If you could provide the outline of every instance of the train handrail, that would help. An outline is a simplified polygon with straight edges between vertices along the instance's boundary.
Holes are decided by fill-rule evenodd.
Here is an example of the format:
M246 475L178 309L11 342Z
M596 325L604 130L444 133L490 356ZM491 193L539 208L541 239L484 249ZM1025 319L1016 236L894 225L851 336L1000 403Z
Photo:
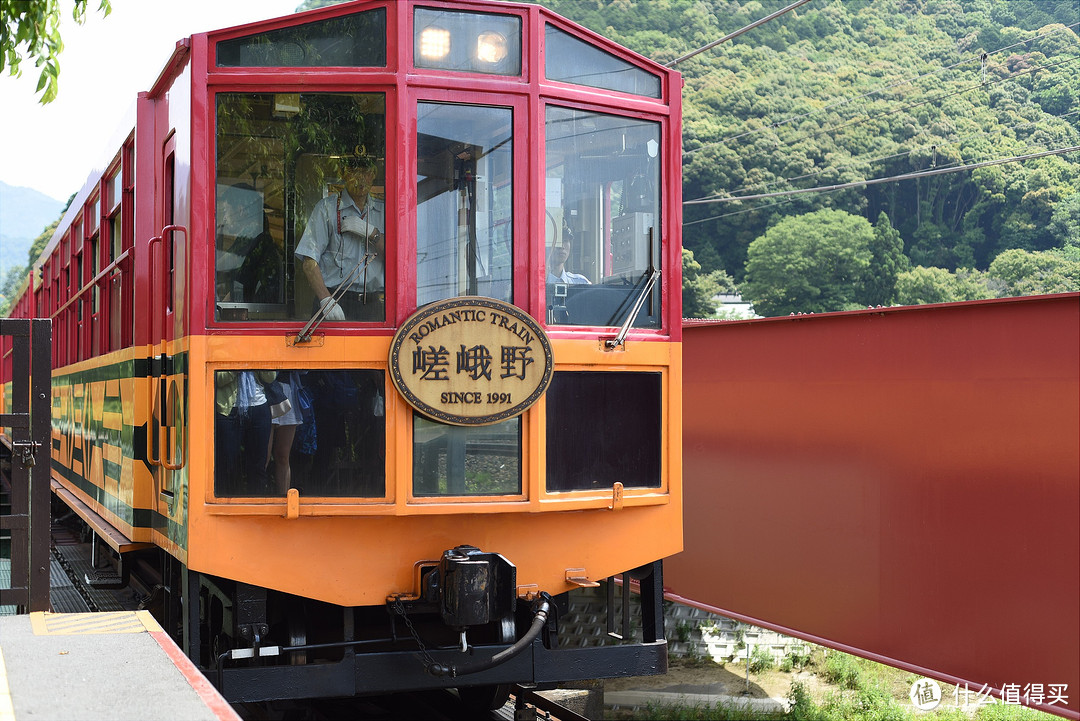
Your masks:
M170 224L163 227L160 234L149 239L148 244L150 251L150 259L151 271L148 278L149 301L153 307L154 301L154 293L156 289L155 274L153 270L154 259L153 254L153 248L157 243L161 243L168 232L181 232L184 237L184 242L187 246L188 238L186 226ZM156 312L150 318L150 335L152 343L161 340L154 333L154 328ZM166 259L163 253L162 261L163 267L161 268L163 275L165 271L164 264ZM164 335L164 318L162 322L161 335ZM163 301L163 306L167 307L168 303Z
M146 424L146 449L147 461L154 466L161 466L160 453L160 438L155 439L154 435L159 426L158 417L159 392L157 391L156 384L151 383L152 393L151 409L150 416Z
M176 471L182 469L186 461L185 447L186 443L186 423L182 420L173 426L179 437L179 454L180 458L178 464L172 461L172 452L174 445L168 442L168 433L161 434L166 438L165 449L169 453L160 453L161 464L166 470ZM174 411L183 407L178 396L178 392L174 392L175 385L170 387L166 395L163 411L165 419L171 419L176 414L170 414L170 400L175 400Z

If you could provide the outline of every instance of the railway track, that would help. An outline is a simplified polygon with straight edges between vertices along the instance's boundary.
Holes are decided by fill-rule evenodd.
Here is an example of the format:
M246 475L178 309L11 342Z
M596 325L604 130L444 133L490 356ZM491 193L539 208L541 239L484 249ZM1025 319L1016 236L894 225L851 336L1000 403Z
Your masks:
M303 702L260 704L247 704L235 708L245 721L281 721L285 719L309 721L377 721L459 721L483 719L494 721L588 721L588 717L550 698L530 689L514 687L510 699L502 708L480 714L463 706L455 693L445 690L440 690L346 699L334 699Z

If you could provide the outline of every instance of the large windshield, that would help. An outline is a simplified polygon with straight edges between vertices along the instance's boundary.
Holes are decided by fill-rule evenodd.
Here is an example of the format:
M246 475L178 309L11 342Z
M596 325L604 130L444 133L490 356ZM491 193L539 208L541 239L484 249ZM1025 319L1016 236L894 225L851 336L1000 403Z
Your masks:
M485 296L512 301L513 229L513 164L512 111L508 108L427 103L419 103L417 126L417 305L458 296Z
M384 317L385 276L384 173L385 151L385 96L380 93L222 93L217 96L215 263L215 319L221 321L306 320L333 295L336 309L326 320L381 321Z
M651 271L660 266L660 189L659 123L551 106L546 113L545 234L547 319L549 324L617 326L625 322L642 293L650 293L634 321L635 328L660 326L659 288L648 290Z

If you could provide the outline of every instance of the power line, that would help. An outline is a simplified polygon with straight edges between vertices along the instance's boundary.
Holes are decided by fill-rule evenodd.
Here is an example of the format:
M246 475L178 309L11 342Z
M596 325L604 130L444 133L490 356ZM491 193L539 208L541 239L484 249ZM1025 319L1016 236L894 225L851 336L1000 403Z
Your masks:
M1017 72L988 83L981 83L956 90L885 112L867 116L837 125L819 129L815 132L789 140L787 144L792 145L796 142L817 136L827 132L839 130L873 120L894 115L905 110L939 101L989 85L994 84L1039 71L1076 61L1080 56L1076 56L1053 63L1038 66ZM778 137L772 147L778 147L781 142ZM683 156L689 155L691 151L686 151ZM722 141L707 144L711 146ZM702 146L699 150L708 146Z
M866 159L856 156L851 157L849 161L840 165L822 168L813 172L797 176L781 177L771 181L751 184L732 189L727 192L734 192L756 188L766 188L786 182L801 180L819 175L830 170L842 170L850 168L860 163L868 165L881 161L904 157L925 149L931 149L944 144L952 145L960 143L975 137L985 136L993 133L997 134L1004 130L1013 130L1028 127L1054 119L1066 118L1079 114L1080 110L1074 110L1064 114L1028 121L1014 125L996 127L992 130L964 134L950 140L943 138L939 143L927 143L907 151ZM702 200L719 197L725 197L715 193L683 202L688 203L694 200ZM954 127L950 132L957 132Z
M969 58L958 62L952 65L939 68L933 72L898 81L855 97L834 102L802 114L790 117L746 132L705 143L698 147L687 151L683 154L688 155L712 146L758 133L774 129L817 113L845 105L897 87L917 81L963 65L977 59L984 60L990 56L1013 48L1078 26L1080 22L1069 25L992 51L974 54ZM1014 76L1007 76L992 82L996 83ZM1039 67L1053 67L1046 65ZM881 116L872 116L868 119ZM979 87L986 82L974 87Z
M672 61L666 64L665 67L673 67L679 63L691 58L720 44L736 37L800 6L811 0L797 0L796 2L782 9L756 21L736 31Z
M685 201L683 205L690 205L783 197L814 192L825 192L884 183L952 173L1014 162L1021 162L1048 156L1063 154L1080 150L1080 145L1026 155L988 161L961 166L922 171L881 178L831 185L761 194Z

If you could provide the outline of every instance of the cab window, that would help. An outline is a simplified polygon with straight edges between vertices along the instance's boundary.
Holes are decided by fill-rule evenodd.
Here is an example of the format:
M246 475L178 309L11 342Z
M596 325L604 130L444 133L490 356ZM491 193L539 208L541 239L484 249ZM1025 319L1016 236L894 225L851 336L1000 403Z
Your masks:
M214 290L215 319L222 322L309 320L325 295L340 290L336 302L344 312L327 320L376 321L384 319L385 181L385 96L380 93L222 93L217 96L216 198Z
M552 325L620 326L633 316L633 327L652 328L660 326L660 287L654 281L660 255L660 189L659 123L549 105L546 112L545 243L547 322Z

